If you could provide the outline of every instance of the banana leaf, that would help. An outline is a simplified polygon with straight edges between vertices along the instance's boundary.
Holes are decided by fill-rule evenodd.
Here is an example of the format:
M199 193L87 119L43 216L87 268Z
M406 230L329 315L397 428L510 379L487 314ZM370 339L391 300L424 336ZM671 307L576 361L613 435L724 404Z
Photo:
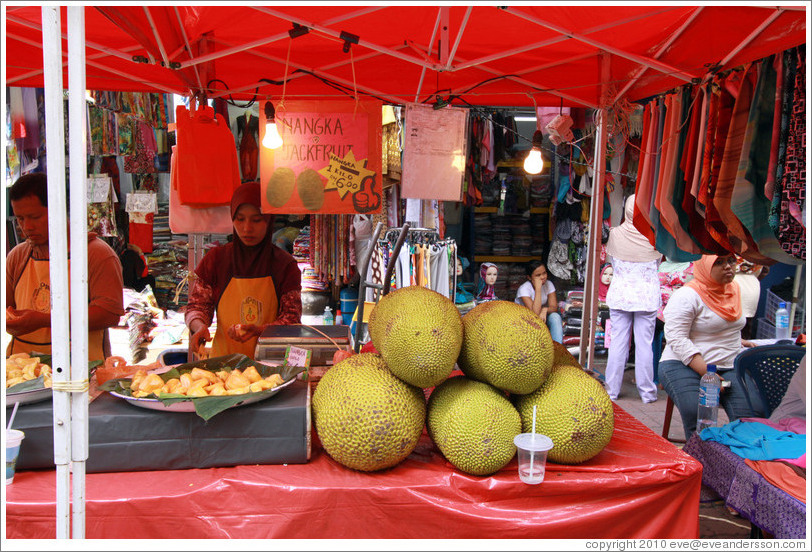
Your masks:
M37 378L22 382L9 387L6 389L6 393L17 393L43 389L44 387L44 376L40 376ZM52 368L52 357L50 354L32 353L29 355L33 358L38 356L40 364L46 364ZM88 378L97 367L103 363L102 361L90 361L88 367Z
M283 383L289 382L305 369L304 367L291 366L284 364L280 366L269 366L256 361L242 354L231 354L178 365L159 375L164 382L190 372L195 368L199 368L213 372L224 370L229 372L235 369L243 370L253 365L263 378L278 373L283 379ZM153 393L144 397L158 400L167 406L178 402L192 401L196 412L200 417L206 420L223 411L241 403L250 397L254 401L269 397L279 391L279 387L258 392L236 395L200 397L190 397L180 394L163 394L159 397ZM103 391L112 391L125 396L132 396L130 386L132 379L128 377L108 380L98 387Z

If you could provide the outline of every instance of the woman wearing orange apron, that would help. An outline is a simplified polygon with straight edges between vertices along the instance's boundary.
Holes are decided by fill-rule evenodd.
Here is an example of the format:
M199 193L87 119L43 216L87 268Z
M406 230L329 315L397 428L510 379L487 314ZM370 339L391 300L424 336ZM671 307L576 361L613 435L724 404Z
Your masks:
M196 268L184 321L190 329L189 350L196 353L206 341L211 340L209 329L216 311L217 326L212 345L212 356L240 353L253 358L258 338L267 325L295 324L301 321L301 273L295 260L291 255L273 244L273 215L262 215L260 208L260 186L258 182L248 182L241 185L232 195L231 212L234 229L233 242L210 250Z

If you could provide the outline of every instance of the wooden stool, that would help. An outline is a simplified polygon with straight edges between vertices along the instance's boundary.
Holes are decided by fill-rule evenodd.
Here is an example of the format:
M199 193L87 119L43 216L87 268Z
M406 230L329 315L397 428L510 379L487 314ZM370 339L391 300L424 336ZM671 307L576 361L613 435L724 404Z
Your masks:
M674 404L670 396L668 396L665 410L662 434L662 437L673 442L682 443L686 443L685 439L678 439L676 438L672 439L669 437L669 433L672 416L673 414Z

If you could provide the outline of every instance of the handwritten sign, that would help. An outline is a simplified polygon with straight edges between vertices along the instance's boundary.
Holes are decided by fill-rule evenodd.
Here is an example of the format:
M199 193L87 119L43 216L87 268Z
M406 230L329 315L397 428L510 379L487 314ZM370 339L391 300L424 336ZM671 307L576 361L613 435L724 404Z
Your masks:
M260 176L263 213L306 214L350 214L380 212L382 205L382 185L381 176L382 158L381 135L382 105L379 101L364 100L357 103L353 100L292 100L276 107L276 122L284 145L275 151L260 147ZM264 112L260 111L260 139L264 134Z
M292 346L287 346L284 361L287 365L307 368L310 366L311 356L312 352L310 350Z

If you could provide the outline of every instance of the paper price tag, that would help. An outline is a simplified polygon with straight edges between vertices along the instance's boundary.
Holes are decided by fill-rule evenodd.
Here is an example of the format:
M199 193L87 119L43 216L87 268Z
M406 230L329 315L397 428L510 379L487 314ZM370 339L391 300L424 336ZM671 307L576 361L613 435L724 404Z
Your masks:
M286 365L309 368L312 354L310 350L292 346L288 346L286 349L285 358Z

